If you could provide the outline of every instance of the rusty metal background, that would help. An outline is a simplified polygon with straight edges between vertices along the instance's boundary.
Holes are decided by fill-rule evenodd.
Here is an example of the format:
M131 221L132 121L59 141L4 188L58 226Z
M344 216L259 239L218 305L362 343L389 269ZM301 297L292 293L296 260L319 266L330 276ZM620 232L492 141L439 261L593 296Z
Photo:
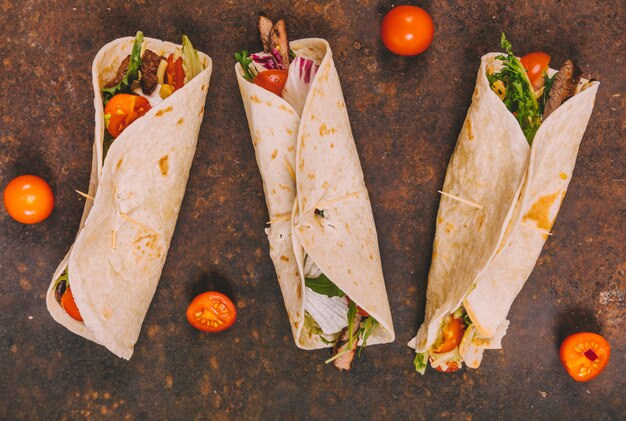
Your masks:
M435 42L427 52L415 58L399 58L383 49L378 33L383 14L392 7L390 1L138 1L5 1L0 2L0 187L18 174L35 173L49 180L56 194L56 207L49 220L34 226L19 225L0 211L0 419L8 419L348 419L626 419L625 259L624 20L624 1L487 2L424 1L419 3L432 14L436 27ZM512 308L503 350L487 352L481 368L445 375L430 370L423 378L412 370L412 351L405 345L423 319L426 282L439 198L437 194L471 97L480 55L497 49L501 29L505 31L519 54L540 49L551 54L555 64L570 56L577 59L587 75L602 80L596 106L582 144L574 177L557 222L531 277ZM323 363L328 351L305 352L294 347L263 231L267 217L260 179L233 70L235 50L259 48L255 26L257 12L286 17L291 38L324 37L331 43L371 196L397 336L394 344L368 347L351 372L340 373ZM90 65L98 49L112 39L133 34L140 28L148 36L177 42L183 32L214 60L214 71L195 160L165 269L130 363L56 325L45 309L44 297L51 275L74 238L84 203L73 189L86 189L91 161L93 114ZM568 377L558 359L558 347L565 334L587 329L603 332L614 348L608 370L591 383L578 384ZM221 334L205 335L186 324L185 310L193 295L210 288L222 289L236 301L240 317L233 329Z

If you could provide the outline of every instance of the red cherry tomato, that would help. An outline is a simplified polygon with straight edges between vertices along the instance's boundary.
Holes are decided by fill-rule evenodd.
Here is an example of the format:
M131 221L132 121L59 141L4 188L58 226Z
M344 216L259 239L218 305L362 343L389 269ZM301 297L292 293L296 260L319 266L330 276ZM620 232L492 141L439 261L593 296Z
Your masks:
M447 369L445 370L443 370L440 366L434 367L437 371L448 373L454 372L460 369L457 363L453 361L447 363Z
M183 58L181 57L174 61L174 56L175 55L171 54L167 59L167 67L166 69L167 83L173 87L173 91L179 89L183 87L185 75L183 65Z
M81 322L83 321L83 319L73 297L70 287L68 286L65 291L61 299L61 304L65 311L74 319Z
M6 187L4 191L4 205L9 215L15 220L24 224L34 224L45 220L51 213L54 207L54 195L51 188L42 178L32 175L22 175L12 180Z
M187 310L186 315L189 322L193 327L206 332L218 332L226 329L233 325L236 319L236 309L232 301L225 295L218 292L211 291L200 294L192 301Z
M454 318L453 316L449 316L449 319L444 327L442 332L443 336L443 342L432 352L439 353L445 353L454 350L460 343L462 339L465 329L463 322L461 318Z
M258 73L256 77L254 78L253 83L281 97L288 75L288 71L283 70L272 69L274 70L268 70Z
M579 382L585 382L594 378L602 372L608 363L610 356L610 346L606 339L596 333L586 332L582 332L568 336L561 345L560 350L560 358L562 363L572 378Z
M118 137L124 129L137 119L147 113L151 108L149 101L144 97L132 94L117 94L110 99L105 108L104 113L110 115L107 129L113 137Z
M520 61L527 72L529 79L535 90L541 89L545 83L545 79L544 74L547 72L550 60L550 56L543 52L532 52L522 57Z
M396 54L403 56L410 56L419 54L423 52L431 45L434 34L434 26L431 16L421 7L404 5L395 7L388 12L383 20L381 28L381 37L384 44L389 50Z

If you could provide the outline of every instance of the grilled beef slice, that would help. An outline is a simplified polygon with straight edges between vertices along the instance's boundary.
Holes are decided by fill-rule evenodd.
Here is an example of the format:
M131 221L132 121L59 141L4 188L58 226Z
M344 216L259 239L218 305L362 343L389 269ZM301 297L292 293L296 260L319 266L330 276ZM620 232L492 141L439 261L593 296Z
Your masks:
M345 327L340 333L339 337L333 349L333 356L342 353L344 353L333 361L336 368L340 370L350 370L351 364L354 357L356 348L357 348L358 338L355 338L351 348L346 353L345 349L349 346L349 336L348 327ZM357 313L354 320L353 327L353 336L358 331L362 317L361 315Z
M105 85L106 88L110 88L115 86L119 84L126 74L127 72L130 60L130 55L128 55L122 62L118 68L115 78L109 82Z
M563 103L568 99L574 95L577 86L581 78L582 72L572 61L568 59L564 63L556 75L546 101L542 118L544 120Z
M140 69L141 75L140 82L143 94L150 95L154 90L158 83L157 73L160 62L165 59L163 57L155 53L150 50L146 49L143 55Z

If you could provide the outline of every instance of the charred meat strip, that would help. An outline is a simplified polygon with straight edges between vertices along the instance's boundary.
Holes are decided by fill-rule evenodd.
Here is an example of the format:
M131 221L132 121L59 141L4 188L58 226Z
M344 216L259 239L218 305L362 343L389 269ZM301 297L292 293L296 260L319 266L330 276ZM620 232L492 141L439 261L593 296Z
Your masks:
M143 55L140 69L141 75L140 82L143 93L149 95L154 91L158 83L157 73L161 60L165 60L163 57L155 53L150 50L146 49Z
M269 39L271 30L273 26L272 21L268 18L260 14L258 22L258 28L264 52L269 54L270 48Z
M122 62L118 68L115 78L109 82L105 85L105 88L110 88L115 86L119 84L127 73L129 64L130 62L130 55L128 55Z
M354 357L358 341L359 338L355 337L351 349L345 351L349 346L349 336L348 327L346 327L341 331L333 350L333 356L341 353L342 354L333 361L335 367L341 370L350 370L351 364ZM353 330L352 334L356 336L357 331L358 332L362 316L357 313L354 320L353 327L352 325Z
M574 95L577 86L581 78L582 72L572 61L572 60L567 59L556 75L550 91L547 98L542 118L545 119L563 103L568 99Z

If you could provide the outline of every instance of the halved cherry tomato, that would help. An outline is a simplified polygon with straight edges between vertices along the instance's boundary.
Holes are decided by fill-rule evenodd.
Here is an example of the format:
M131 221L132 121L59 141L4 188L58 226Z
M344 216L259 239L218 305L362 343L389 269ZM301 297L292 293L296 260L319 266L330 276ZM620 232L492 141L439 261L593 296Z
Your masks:
M441 366L433 367L438 371L448 373L454 372L460 369L457 363L453 361L447 363L447 369L445 370L442 369Z
M183 59L184 58L180 57L174 61L174 56L172 53L167 59L167 66L166 70L167 82L175 90L182 88L184 84L184 80L185 76L183 65Z
M81 322L84 321L77 306L70 288L68 285L61 299L61 304L65 311L74 319Z
M118 137L122 131L138 118L147 113L151 108L149 101L144 97L132 94L117 94L110 99L105 108L104 113L110 115L107 129L113 137Z
M282 70L272 69L274 70L268 70L258 73L256 77L254 78L253 83L275 94L280 97L282 97L282 93L288 76L288 71Z
M391 9L384 17L381 28L381 37L384 44L389 50L396 54L403 56L410 56L419 54L423 52L431 45L434 35L434 26L431 16L423 9L416 6L402 5Z
M236 319L236 309L232 301L225 295L219 292L209 291L201 294L194 298L188 308L186 313L188 321L193 327L206 332L216 332L224 330L233 325Z
M45 220L51 213L54 207L54 195L51 188L42 178L32 175L22 175L12 180L6 187L3 194L4 200L4 205L9 215L15 220L24 224L34 224Z
M582 332L568 336L561 345L560 350L560 358L562 363L572 378L579 382L585 382L594 378L604 370L610 358L610 345L603 336L590 332Z
M443 341L433 352L438 353L445 353L454 350L460 343L462 339L465 329L464 323L461 318L454 318L451 314L448 320L442 331Z
M532 52L522 57L520 61L527 72L529 79L535 90L539 90L544 86L545 82L544 74L547 72L550 60L550 56L543 52Z

